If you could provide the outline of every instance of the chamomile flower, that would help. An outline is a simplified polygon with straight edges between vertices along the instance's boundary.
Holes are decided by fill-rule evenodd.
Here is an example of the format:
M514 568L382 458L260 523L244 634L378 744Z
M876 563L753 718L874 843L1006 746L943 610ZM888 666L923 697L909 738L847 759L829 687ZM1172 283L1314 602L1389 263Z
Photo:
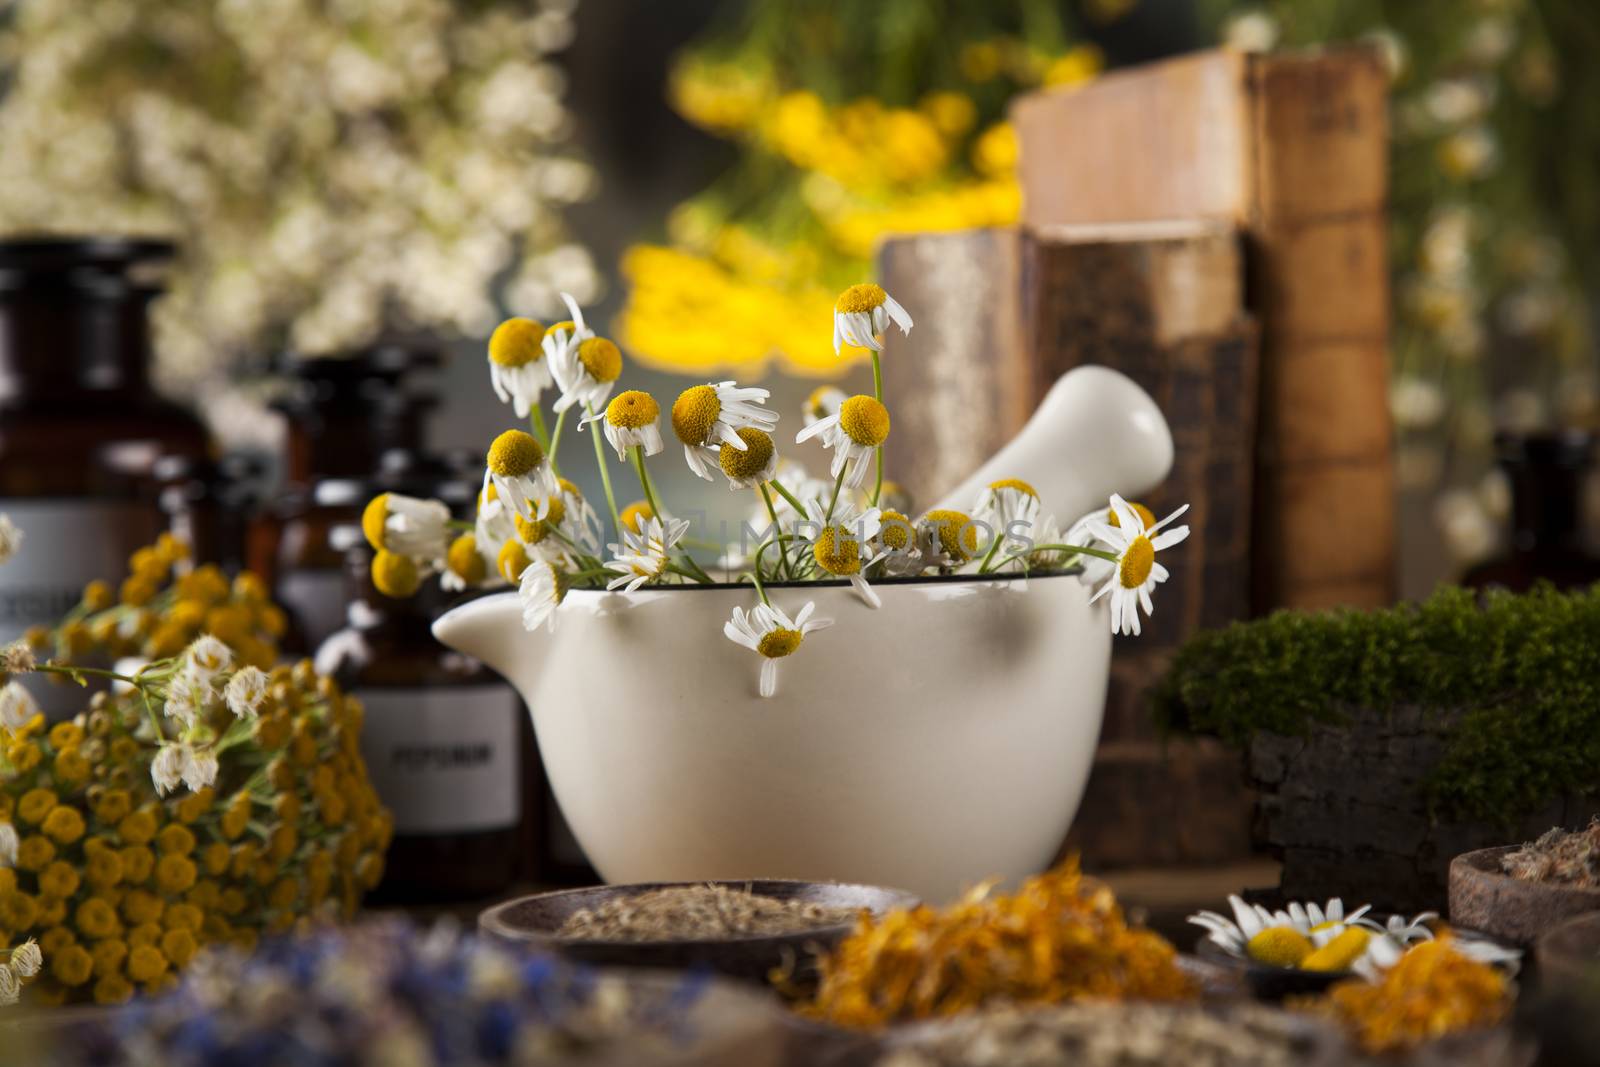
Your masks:
M1341 898L1332 898L1326 905L1291 903L1286 910L1272 912L1258 905L1248 904L1235 894L1228 897L1233 919L1210 911L1202 911L1189 917L1188 921L1207 930L1207 939L1231 955L1277 966L1298 967L1319 948L1328 944L1348 927L1363 923L1370 906L1363 906L1346 915Z
M445 556L445 568L441 576L441 587L447 591L455 592L479 586L488 578L488 561L479 550L477 536L471 532L459 534L450 544Z
M484 488L493 487L499 500L516 516L542 518L541 502L558 491L558 485L550 469L543 449L531 434L513 429L500 434L491 445L487 455Z
M603 422L605 436L617 453L619 460L627 461L629 448L642 447L646 456L660 452L664 448L659 427L660 410L657 402L649 393L638 390L628 390L613 398L602 412L584 416L579 423L580 429L595 421Z
M974 503L972 516L975 522L988 529L990 537L1002 537L1003 541L997 552L1003 556L1027 551L1035 544L1044 543L1038 538L1039 497L1032 485L1019 479L1003 479L992 483L980 492Z
M812 542L812 556L818 566L830 575L847 578L857 593L871 608L881 607L881 599L866 581L863 571L881 558L873 553L872 544L880 529L880 514L877 508L858 509L842 497L835 506L832 516L824 521L828 509L822 500L815 498L807 502L808 513L813 516L816 534Z
M22 987L19 974L8 965L0 965L0 1007L15 1005L20 999Z
M28 978L36 976L42 967L42 953L36 941L31 938L11 950L9 966L19 977Z
M984 546L980 528L967 513L951 509L935 509L924 514L917 524L918 546L928 566L958 567L971 561Z
M1111 625L1114 633L1138 635L1142 632L1138 609L1142 606L1146 615L1154 612L1149 590L1169 577L1169 571L1155 560L1155 553L1183 541L1190 534L1187 526L1162 529L1184 513L1188 506L1184 505L1156 524L1150 525L1119 496L1114 494L1110 499L1111 508L1118 520L1116 527L1093 520L1089 527L1096 537L1117 552L1116 571L1091 599L1091 603L1111 594Z
M541 344L547 363L553 368L557 360L558 353L596 335L586 324L581 309L570 294L562 292L561 297L570 311L571 319L554 323L545 330Z
M638 500L622 508L619 514L619 520L623 529L637 533L642 533L644 529L644 523L657 516L647 500Z
M513 515L510 508L499 498L498 491L492 484L481 489L473 534L476 546L486 562L491 565L500 546L516 535Z
M176 673L168 682L162 714L188 729L194 728L203 712L209 688L208 683L186 668Z
M600 553L602 527L600 517L575 484L564 478L558 478L559 497L563 505L564 514L560 525L563 533L585 554L595 556Z
M442 501L416 498L386 491L374 497L364 509L361 522L363 533L374 550L385 550L426 560L436 560L443 556L450 539L450 510Z
M41 712L30 694L21 684L12 681L0 688L0 723L8 730L19 731Z
M804 425L809 426L822 419L836 414L848 395L836 385L821 385L811 392L803 405L802 412Z
M911 520L905 513L891 509L880 510L880 525L877 533L868 545L875 559L882 562L886 574L893 576L906 576L919 574L928 566L917 543L916 530Z
M0 821L0 867L9 868L16 866L19 844L19 837L11 821Z
M0 513L0 564L7 562L20 550L24 539L24 533L10 518L8 514Z
M562 394L552 407L558 413L574 406L592 411L603 409L622 370L622 356L615 343L597 335L584 324L581 311L569 294L561 294L573 315L572 323L559 323L547 331L545 352L555 384Z
M861 487L873 465L876 450L889 436L890 420L887 408L873 396L857 395L844 400L836 414L820 419L795 435L797 444L819 435L825 447L834 451L830 472L836 478L849 465L843 484L852 489Z
M219 770L219 760L211 749L199 750L186 746L181 773L182 781L191 792L197 792L214 784Z
M719 465L728 479L730 489L756 489L774 476L777 464L777 454L771 436L764 431L753 427L743 427L736 432L745 447L738 449L724 447L718 452Z
M1121 524L1115 509L1110 507L1090 512L1074 522L1063 537L1057 538L1055 542L1087 547L1111 547L1100 541L1093 531L1092 525L1097 522L1103 522L1117 528ZM1080 553L1077 557L1083 565L1082 581L1092 585L1099 583L1115 572L1118 566L1115 562ZM1126 503L1149 528L1156 524L1156 518L1148 507L1136 501L1130 501ZM1042 539L1039 543L1053 543Z
M548 560L540 559L529 563L522 573L518 588L524 628L532 632L542 625L553 631L555 626L556 612L567 591L566 575Z
M212 634L203 634L190 644L185 654L185 672L193 678L203 695L209 692L210 680L227 670L233 662L233 653L226 644Z
M874 284L859 284L844 290L836 300L834 318L834 346L837 355L845 344L876 350L883 348L877 337L886 331L891 321L900 328L903 334L908 334L914 323L906 310L880 287Z
M718 458L716 450L724 445L742 451L746 446L737 433L740 428L753 427L769 433L777 427L778 415L762 406L770 394L768 390L756 388L740 388L733 380L690 387L679 394L671 409L671 422L675 434L684 448L686 462L692 471L703 479L713 481Z
M619 572L619 576L608 583L607 590L624 588L631 593L647 582L659 580L667 571L671 550L687 531L690 525L687 519L668 519L665 523L659 518L650 518L642 521L642 532L622 531L622 544L613 543L608 546L613 558L605 562L606 569Z
M224 699L231 712L238 718L255 719L268 689L268 675L256 666L244 666L230 679L224 690Z
M488 358L493 388L501 402L511 402L518 418L527 418L534 406L538 404L544 390L554 383L542 343L546 332L544 326L531 319L516 317L502 322L491 335L488 346Z
M189 746L179 743L169 743L161 746L151 763L151 777L158 794L164 796L174 791L182 780L184 769L188 761Z
M731 640L758 653L764 658L760 681L760 696L772 697L776 691L778 660L797 651L806 635L832 625L832 619L813 619L814 602L808 602L793 619L774 606L762 602L747 613L737 606L733 609L731 619L724 624L724 633Z

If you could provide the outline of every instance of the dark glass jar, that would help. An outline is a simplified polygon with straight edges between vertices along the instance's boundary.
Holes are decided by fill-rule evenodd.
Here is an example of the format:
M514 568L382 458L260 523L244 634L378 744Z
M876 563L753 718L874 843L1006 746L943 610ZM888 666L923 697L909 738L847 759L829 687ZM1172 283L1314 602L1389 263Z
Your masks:
M157 500L169 531L191 546L194 561L217 564L232 575L245 567L248 526L260 503L264 465L244 455L229 456L217 462L172 454L157 461L152 475L157 486Z
M273 586L277 600L289 613L291 629L284 647L293 652L311 651L344 623L344 558L329 540L334 527L358 520L363 506L375 491L373 478L386 451L419 451L423 445L425 415L436 399L416 386L417 373L438 366L440 355L434 344L421 342L385 342L357 352L314 358L288 358L290 391L278 406L288 420L284 489L251 535L250 564Z
M1584 498L1593 462L1595 440L1587 431L1569 430L1529 435L1501 434L1496 442L1499 461L1510 482L1512 526L1509 544L1503 553L1468 570L1462 583L1474 587L1497 586L1520 592L1543 580L1565 589L1586 587L1600 580L1600 557L1592 549L1583 524Z
M372 900L394 903L448 902L490 897L533 873L541 835L543 782L534 745L531 719L514 688L478 661L440 645L432 636L431 623L458 595L443 591L437 578L427 580L414 598L394 599L378 593L369 580L371 552L357 524L340 524L329 538L343 559L347 602L346 625L322 642L315 659L319 672L330 674L364 703L363 751L374 786L395 816L396 834L388 855L385 878ZM464 454L437 456L397 448L382 455L371 488L443 500L458 517L471 516L478 489L477 458Z
M0 241L0 508L24 531L20 555L0 570L0 644L17 638L28 626L52 623L78 600L85 583L94 578L114 579L124 573L130 551L153 540L163 524L149 481L155 460L167 453L201 458L207 451L207 435L201 423L186 410L159 397L150 384L149 305L162 290L159 268L174 252L166 243L108 238L43 238Z

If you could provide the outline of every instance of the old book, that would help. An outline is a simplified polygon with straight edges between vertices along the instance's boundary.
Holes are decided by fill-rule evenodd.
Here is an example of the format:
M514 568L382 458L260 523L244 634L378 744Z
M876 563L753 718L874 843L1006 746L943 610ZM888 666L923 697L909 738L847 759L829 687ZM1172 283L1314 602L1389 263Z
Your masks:
M1255 609L1388 604L1395 593L1395 547L1391 428L1387 412L1388 310L1385 201L1387 194L1387 77L1373 51L1355 48L1270 57L1217 50L1110 74L1083 88L1028 94L1013 106L1020 141L1025 228L1040 233L1057 227L1189 219L1236 225L1246 236L1246 305L1260 322L1259 426L1252 504Z

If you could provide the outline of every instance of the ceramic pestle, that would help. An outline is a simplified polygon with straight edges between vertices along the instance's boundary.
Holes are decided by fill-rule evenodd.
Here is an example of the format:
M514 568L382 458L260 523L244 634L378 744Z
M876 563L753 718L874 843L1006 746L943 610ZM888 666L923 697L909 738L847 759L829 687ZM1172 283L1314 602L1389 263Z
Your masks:
M1164 480L1173 465L1174 447L1168 423L1150 395L1130 378L1110 368L1088 365L1073 369L1057 380L1021 431L960 485L941 497L936 507L970 511L982 490L997 479L1018 478L1036 487L1045 514L1053 514L1064 527L1091 510L1104 507L1113 491L1130 498L1144 494Z

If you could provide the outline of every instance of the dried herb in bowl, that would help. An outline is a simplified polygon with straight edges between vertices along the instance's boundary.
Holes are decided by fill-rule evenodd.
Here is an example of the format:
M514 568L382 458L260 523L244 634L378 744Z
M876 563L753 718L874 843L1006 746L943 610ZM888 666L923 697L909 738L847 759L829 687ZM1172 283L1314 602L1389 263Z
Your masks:
M740 937L775 936L850 924L858 917L858 909L795 899L782 899L755 893L751 889L709 884L705 885L666 887L634 895L614 898L594 908L577 911L567 918L556 934L564 939L624 942L646 942L676 940L710 940Z
M1600 888L1600 819L1595 819L1584 829L1576 832L1554 827L1538 838L1507 854L1501 860L1502 872L1523 881L1557 884L1577 888Z

